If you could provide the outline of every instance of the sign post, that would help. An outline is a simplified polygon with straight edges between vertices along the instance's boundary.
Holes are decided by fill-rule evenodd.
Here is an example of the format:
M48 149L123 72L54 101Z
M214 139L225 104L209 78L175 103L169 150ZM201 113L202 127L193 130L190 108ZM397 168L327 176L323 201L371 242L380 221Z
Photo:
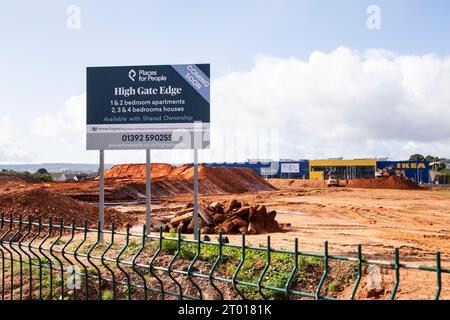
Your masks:
M196 235L198 228L198 206L197 202L198 188L198 149L207 149L210 145L210 64L187 64L185 65L126 66L110 67L87 67L87 127L86 140L87 150L100 150L100 190L99 217L102 231L104 227L104 150L146 150L146 216L147 232L151 231L151 168L150 149L194 149L194 196ZM199 138L195 136L195 124L200 125Z
M146 231L146 235L150 234L151 226L151 158L150 149L146 149L146 227L147 225Z
M199 228L198 217L198 151L195 147L194 152L194 239L198 241L198 232Z
M104 233L103 235L104 225L104 150L100 150L99 153L100 157L99 162L100 162L99 171L99 177L100 183L99 190L100 188L99 197L99 211L100 231L101 229L100 236L100 242L103 243L104 239Z

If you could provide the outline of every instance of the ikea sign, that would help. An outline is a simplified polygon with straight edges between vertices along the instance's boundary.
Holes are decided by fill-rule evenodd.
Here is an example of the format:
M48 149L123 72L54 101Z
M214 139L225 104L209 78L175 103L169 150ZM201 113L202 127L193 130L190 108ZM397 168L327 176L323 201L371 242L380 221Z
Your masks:
M415 162L408 162L406 163L397 163L396 168L399 169L426 169L426 164L422 162L417 163Z

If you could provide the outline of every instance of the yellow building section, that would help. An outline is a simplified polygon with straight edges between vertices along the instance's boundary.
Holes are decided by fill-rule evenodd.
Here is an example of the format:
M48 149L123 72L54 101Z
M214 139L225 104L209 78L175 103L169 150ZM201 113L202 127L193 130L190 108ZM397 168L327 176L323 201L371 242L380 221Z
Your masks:
M376 160L310 160L309 163L310 167L310 171L311 171L311 167L329 167L350 166L376 166Z
M345 174L341 174L348 179L358 178L356 167L373 167L373 176L371 173L365 174L373 177L376 167L376 160L368 159L370 160L309 160L309 178L312 180L324 180L324 173L323 168L327 168L332 167L337 168L342 167L341 171L345 172Z
M320 171L310 171L310 180L324 180L324 173Z

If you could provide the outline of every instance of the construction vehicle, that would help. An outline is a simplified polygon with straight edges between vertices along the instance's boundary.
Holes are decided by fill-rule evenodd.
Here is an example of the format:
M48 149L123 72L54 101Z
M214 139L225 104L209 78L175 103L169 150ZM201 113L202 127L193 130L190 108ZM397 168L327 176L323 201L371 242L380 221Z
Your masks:
M328 176L330 177L326 180L326 187L337 187L339 184L339 179L332 176Z
M335 174L335 170L331 170L325 174L329 177L328 178L326 181L326 187L335 187L339 186L339 179Z
M398 170L392 166L388 166L383 169L379 169L375 174L375 177L378 178L389 177L394 176L405 177L405 171L403 170Z
M377 178L381 178L386 177L395 176L398 174L393 166L389 166L382 169L378 169L380 170L376 171L375 176Z

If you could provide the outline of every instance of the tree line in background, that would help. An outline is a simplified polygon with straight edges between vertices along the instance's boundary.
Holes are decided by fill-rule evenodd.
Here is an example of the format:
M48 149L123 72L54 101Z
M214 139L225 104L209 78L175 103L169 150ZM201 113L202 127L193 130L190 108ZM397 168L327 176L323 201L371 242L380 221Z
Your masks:
M431 170L447 175L450 175L450 170L446 169L445 162L446 162L450 161L449 159L430 155L424 156L420 154L414 154L410 156L409 161L414 161L418 162L423 161L427 161L431 163L435 163L442 162L442 165L436 165L431 168Z
M424 156L420 154L415 154L410 156L409 161L415 161L419 162L422 161L435 162L444 161L449 159L429 155L425 156Z
M39 168L35 173L31 173L27 171L23 172L17 172L13 170L9 170L3 169L0 173L0 174L9 175L21 175L26 177L30 177L37 180L46 181L52 181L52 177L51 176L45 168Z

